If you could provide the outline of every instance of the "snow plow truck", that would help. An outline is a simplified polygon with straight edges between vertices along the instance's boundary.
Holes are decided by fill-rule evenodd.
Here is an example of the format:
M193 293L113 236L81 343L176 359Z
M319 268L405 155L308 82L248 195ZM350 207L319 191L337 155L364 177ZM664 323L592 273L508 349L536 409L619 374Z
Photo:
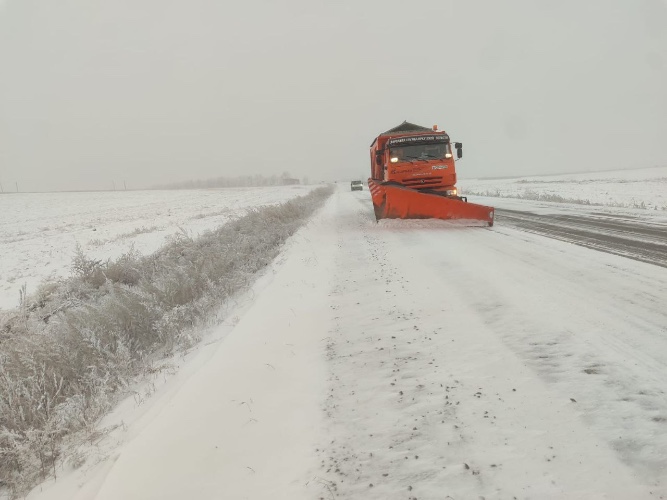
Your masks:
M368 181L377 220L388 218L411 219L424 219L431 218L448 220L452 219L476 221L493 226L495 208L466 202L468 198L457 195L455 161L462 158L463 150L462 143L458 142L453 143L457 158L453 158L452 147L449 135L435 126L428 128L405 122L377 136L370 147L371 175Z

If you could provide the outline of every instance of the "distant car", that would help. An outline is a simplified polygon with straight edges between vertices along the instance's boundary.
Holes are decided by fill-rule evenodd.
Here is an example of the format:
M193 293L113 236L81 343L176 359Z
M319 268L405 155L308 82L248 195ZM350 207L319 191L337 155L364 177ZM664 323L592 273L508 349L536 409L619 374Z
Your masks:
M351 182L351 191L359 190L363 190L363 186L362 181L358 180Z

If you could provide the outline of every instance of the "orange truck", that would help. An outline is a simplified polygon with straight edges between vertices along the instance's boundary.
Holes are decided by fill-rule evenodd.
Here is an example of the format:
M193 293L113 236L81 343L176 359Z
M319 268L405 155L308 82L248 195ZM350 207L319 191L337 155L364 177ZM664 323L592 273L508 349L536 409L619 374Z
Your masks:
M455 219L486 222L492 227L494 219L494 208L467 202L467 198L459 195L456 186L456 169L449 135L435 126L431 129L403 121L400 125L380 134L373 142L370 149L371 177L368 181L377 220L388 218L413 219ZM462 158L462 143L454 142L457 159Z

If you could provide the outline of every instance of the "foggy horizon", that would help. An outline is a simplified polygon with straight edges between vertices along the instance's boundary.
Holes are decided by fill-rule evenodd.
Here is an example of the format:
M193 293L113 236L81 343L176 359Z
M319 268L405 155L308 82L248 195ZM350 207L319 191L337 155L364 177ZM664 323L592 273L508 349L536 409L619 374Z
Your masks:
M436 124L464 145L464 158L456 165L459 178L523 176L645 168L667 164L663 143L667 130L667 6L666 0L602 0L554 2L515 0L501 4L488 0L473 4L443 0L424 0L407 5L394 0L317 4L303 0L225 4L208 0L160 2L156 0L67 0L56 4L41 0L0 0L0 179L5 191L19 191L104 190L123 187L137 189L186 181L249 175L279 176L284 172L316 182L369 177L369 145L378 134L406 120L426 127Z

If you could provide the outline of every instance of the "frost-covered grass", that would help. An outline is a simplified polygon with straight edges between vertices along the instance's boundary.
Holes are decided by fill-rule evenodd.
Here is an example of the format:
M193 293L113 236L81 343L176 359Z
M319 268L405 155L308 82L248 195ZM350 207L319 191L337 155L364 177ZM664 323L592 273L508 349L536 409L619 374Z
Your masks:
M116 395L135 378L150 371L157 359L178 349L187 348L198 341L194 328L222 303L248 285L257 273L274 259L282 243L300 227L331 193L330 188L320 188L281 205L252 210L248 214L217 229L194 238L183 232L154 254L146 256L131 251L114 260L103 261L88 257L79 249L72 263L72 277L61 281L45 284L31 297L23 294L20 307L0 317L0 483L16 497L54 470L64 440L74 433L90 434L99 418L112 407Z

